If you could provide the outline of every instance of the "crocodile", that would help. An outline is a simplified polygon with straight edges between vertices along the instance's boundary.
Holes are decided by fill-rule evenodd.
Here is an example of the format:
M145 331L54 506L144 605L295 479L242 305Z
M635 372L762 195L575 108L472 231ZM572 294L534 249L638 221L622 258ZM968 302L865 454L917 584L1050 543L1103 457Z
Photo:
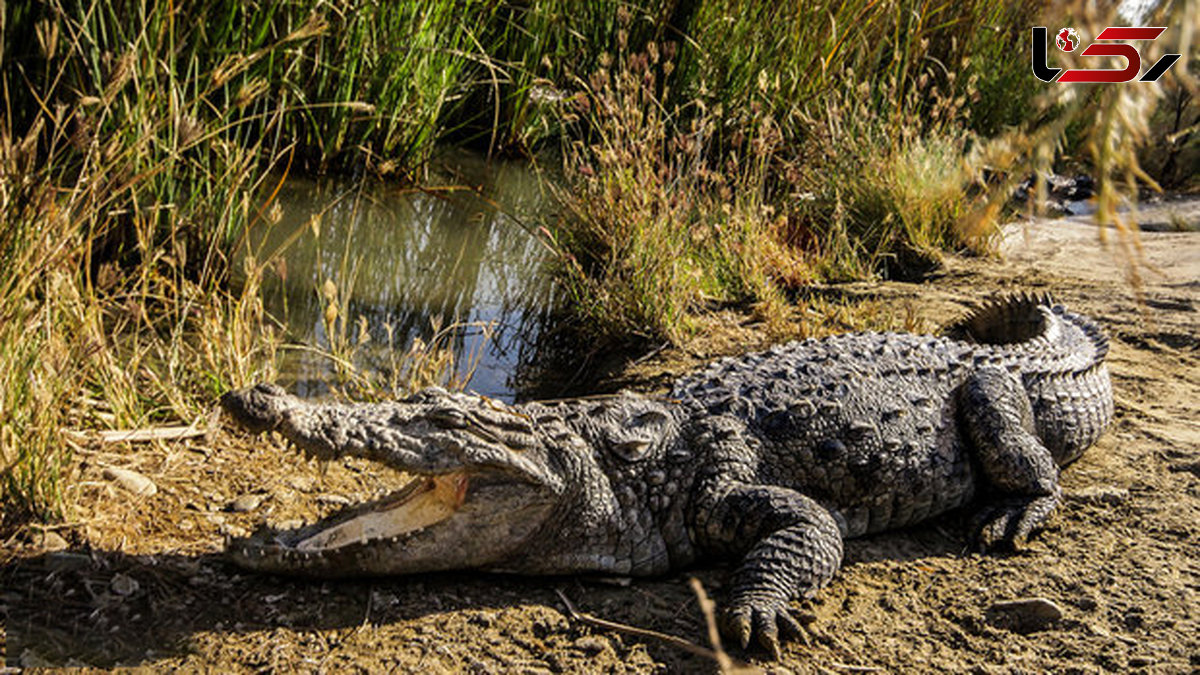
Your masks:
M237 564L254 570L319 577L414 574L439 570L468 569L536 575L595 573L629 576L661 575L706 558L736 561L721 625L744 648L758 643L778 658L781 638L805 636L791 606L829 583L841 564L844 539L910 525L973 503L975 539L981 549L1018 546L1048 518L1060 500L1059 471L1101 436L1114 414L1111 384L1104 360L1109 342L1097 323L1044 296L1021 295L989 302L940 336L899 333L856 333L799 341L719 362L678 380L667 395L620 394L551 402L504 403L479 395L428 388L395 402L344 404L307 402L270 383L226 393L221 403L237 424L253 432L278 431L305 453L321 458L366 457L416 476L401 490L297 529L279 530L265 525L251 536L230 541L226 552Z

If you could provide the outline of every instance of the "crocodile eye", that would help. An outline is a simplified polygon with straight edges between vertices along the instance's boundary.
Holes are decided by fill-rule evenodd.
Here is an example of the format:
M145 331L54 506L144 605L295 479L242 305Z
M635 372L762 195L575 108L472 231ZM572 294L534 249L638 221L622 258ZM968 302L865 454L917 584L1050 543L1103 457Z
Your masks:
M432 409L427 415L427 419L439 426L445 428L465 428L468 424L468 418L464 412L456 408L445 407Z
M616 454L627 461L636 461L645 457L652 444L647 440L631 440L618 443L614 445L614 450Z
M667 421L668 415L658 411L649 411L637 415L631 421L631 426L636 427L640 427L652 425L660 425Z

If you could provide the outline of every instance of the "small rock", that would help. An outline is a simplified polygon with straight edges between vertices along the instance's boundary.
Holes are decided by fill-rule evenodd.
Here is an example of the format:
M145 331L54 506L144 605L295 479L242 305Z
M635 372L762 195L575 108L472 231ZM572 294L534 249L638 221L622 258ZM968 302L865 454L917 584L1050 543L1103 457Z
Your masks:
M305 522L300 519L290 519L274 524L275 529L286 530L297 529L304 526Z
M1116 506L1128 500L1130 493L1128 489L1112 486L1090 486L1081 489L1069 491L1066 495L1068 499L1093 504L1098 504Z
M140 585L137 580L124 574L119 573L114 575L110 582L109 586L113 593L119 596L129 596L139 591Z
M1020 633L1034 632L1045 629L1062 618L1062 610L1056 603L1044 597L1035 597L996 602L988 609L987 616L988 622L998 627L1005 628Z
M287 479L287 485L294 490L301 492L310 492L316 487L316 481L310 476L302 476L293 476Z
M342 495L326 493L317 496L316 501L320 503L325 503L339 505L348 505L352 502L350 499Z
M609 641L605 638L600 636L589 636L581 637L574 641L574 645L581 650L591 655L595 655L607 649L610 645Z
M243 538L249 536L249 531L244 528L235 525L225 524L221 524L218 529L221 534L233 537Z
M493 612L482 611L469 617L468 620L472 624L486 628L489 628L493 626L495 622L495 616Z
M157 493L157 487L149 478L135 471L113 467L105 467L102 473L104 478L115 482L121 487L138 496L151 496Z
M60 535L52 531L47 530L38 532L33 535L33 545L42 551L47 552L56 552L65 550L70 547L69 543Z
M225 509L232 512L247 512L255 510L261 505L264 500L264 495L251 493L247 493L239 496L228 503Z

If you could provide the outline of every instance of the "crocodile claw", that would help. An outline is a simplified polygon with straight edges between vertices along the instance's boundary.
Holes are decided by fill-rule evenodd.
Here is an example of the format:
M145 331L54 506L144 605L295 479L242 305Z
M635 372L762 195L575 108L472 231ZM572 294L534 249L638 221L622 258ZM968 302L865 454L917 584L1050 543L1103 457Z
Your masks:
M740 603L726 611L724 624L725 632L737 642L743 650L748 649L752 641L771 654L772 660L780 660L782 655L780 636L796 639L806 645L810 644L808 633L803 624L792 615L786 603L763 605Z
M1023 545L1030 534L1046 520L1056 507L1058 502L1058 495L1046 495L1036 497L1014 498L1001 501L984 509L975 517L976 535L976 548L985 551L1000 548L1016 549Z

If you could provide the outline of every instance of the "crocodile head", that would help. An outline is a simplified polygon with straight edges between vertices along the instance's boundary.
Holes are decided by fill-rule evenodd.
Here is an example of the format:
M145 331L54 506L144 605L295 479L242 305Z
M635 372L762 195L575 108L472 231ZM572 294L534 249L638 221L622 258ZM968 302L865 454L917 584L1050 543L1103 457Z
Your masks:
M625 527L603 510L615 500L587 440L570 427L565 415L545 405L511 406L483 397L430 388L400 402L350 405L316 404L297 399L275 385L260 385L224 395L222 405L238 424L253 432L278 431L308 454L327 459L354 454L378 461L415 477L405 487L382 498L348 508L317 523L288 531L265 527L250 537L231 541L227 551L236 564L257 570L316 576L390 575L456 569L559 573L603 569Z

